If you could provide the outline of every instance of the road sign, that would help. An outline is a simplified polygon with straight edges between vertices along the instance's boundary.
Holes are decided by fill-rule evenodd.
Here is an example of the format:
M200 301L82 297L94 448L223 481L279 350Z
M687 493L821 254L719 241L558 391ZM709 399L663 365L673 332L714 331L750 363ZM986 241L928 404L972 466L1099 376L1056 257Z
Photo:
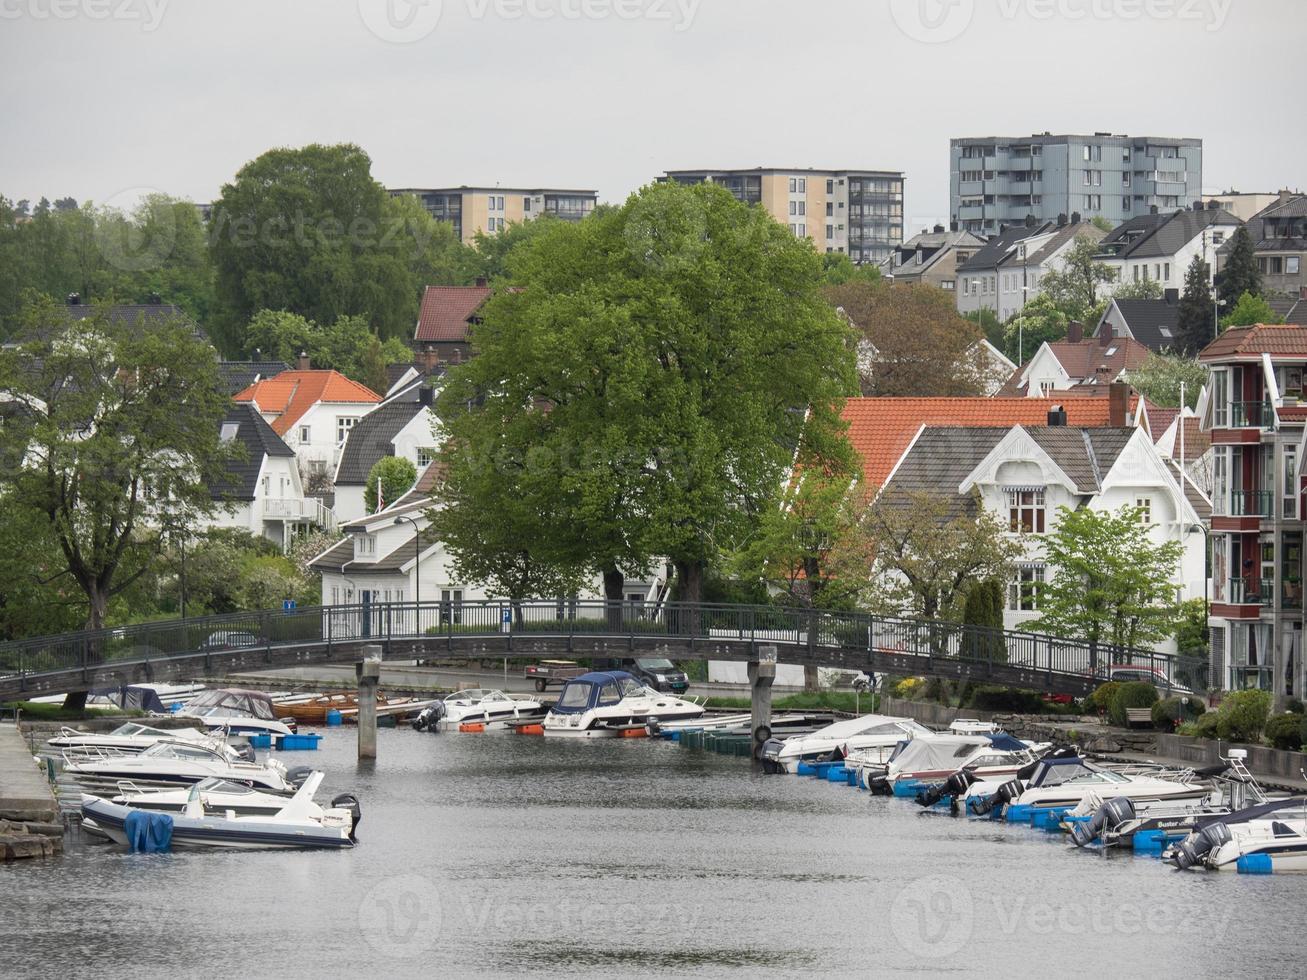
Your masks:
M283 602L283 611L294 611L296 608L296 600L292 599L285 599Z

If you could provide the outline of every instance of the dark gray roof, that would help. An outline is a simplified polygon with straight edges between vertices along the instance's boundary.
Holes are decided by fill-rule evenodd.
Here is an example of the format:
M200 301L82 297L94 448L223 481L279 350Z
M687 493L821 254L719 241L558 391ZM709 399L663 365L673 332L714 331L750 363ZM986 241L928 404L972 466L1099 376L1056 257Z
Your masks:
M1266 302L1275 313L1287 324L1307 324L1307 301L1296 297L1266 297Z
M1116 258L1147 258L1173 255L1205 230L1215 225L1238 226L1241 222L1224 209L1204 209L1199 211L1182 210L1169 214L1151 214L1138 216L1121 224L1102 240L1099 247Z
M261 416L250 402L233 403L224 417L222 424L223 430L243 451L226 463L227 478L216 482L210 489L213 500L253 500L264 456L294 457L294 453Z
M958 266L958 272L966 272L992 270L998 266L1018 242L1033 236L1046 233L1055 226L1050 222L1043 222L1030 227L1018 225L990 238L985 245L972 255L970 259Z
M1025 262L1029 265L1040 265L1065 245L1080 236L1087 237L1096 242L1102 239L1105 233L1091 222L1070 223L1056 230L1050 239L1027 256Z
M1178 313L1178 305L1162 299L1118 299L1114 303L1131 335L1155 353L1160 353L1175 348ZM1094 336L1099 334L1103 325L1110 317L1112 310L1110 305L1100 320Z
M1092 493L1101 488L1102 479L1111 468L1136 430L1132 428L1090 428L1049 426L1045 427L1030 427L1026 430L1031 437L1074 482L1079 493Z
M220 361L218 365L220 377L229 395L234 395L258 381L270 378L290 369L289 365L281 361Z
M348 564L350 574L366 574L370 572L392 573L398 571L415 558L415 534L409 529L403 539L390 553L376 561L354 562L354 538L349 535L309 563L310 567L320 570L342 571ZM434 541L426 540L421 543L424 554L433 545Z
M353 538L347 536L310 562L309 567L317 569L328 569L338 571L342 569L343 565L354 558L354 543Z
M413 401L399 396L382 404L361 418L350 430L342 451L335 481L336 485L364 485L373 466L381 459L394 454L393 439L424 408L416 399L416 389L413 389Z

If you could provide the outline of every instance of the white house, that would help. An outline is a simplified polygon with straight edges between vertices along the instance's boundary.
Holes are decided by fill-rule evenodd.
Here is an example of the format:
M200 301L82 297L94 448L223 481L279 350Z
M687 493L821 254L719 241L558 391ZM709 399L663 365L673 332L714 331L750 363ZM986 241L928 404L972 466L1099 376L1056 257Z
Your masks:
M252 402L272 428L294 451L306 482L314 489L325 489L350 429L381 401L381 395L333 370L315 370L302 368L257 381L233 397L236 402Z
M1009 229L994 238L957 269L956 305L959 312L965 314L983 309L993 310L1001 322L1019 313L1028 301L1041 293L1043 279L1049 272L1063 270L1067 253L1078 240L1098 241L1106 234L1092 223L1074 221L1057 224L1052 222Z
M1217 251L1242 223L1234 216L1217 207L1198 210L1182 210L1167 214L1156 213L1137 216L1117 227L1100 242L1097 260L1113 271L1115 280L1100 287L1100 294L1111 297L1118 284L1151 281L1159 282L1163 290L1176 289L1183 291L1185 275L1193 259L1200 256L1208 263L1211 277Z
M1081 324L1073 324L1067 340L1043 343L1033 356L1020 368L1016 370L998 393L1005 396L1028 397L1054 397L1055 393L1084 385L1101 385L1126 380L1130 371L1142 365L1150 355L1149 348L1130 337L1116 339L1105 331L1098 337L1086 340L1081 337Z

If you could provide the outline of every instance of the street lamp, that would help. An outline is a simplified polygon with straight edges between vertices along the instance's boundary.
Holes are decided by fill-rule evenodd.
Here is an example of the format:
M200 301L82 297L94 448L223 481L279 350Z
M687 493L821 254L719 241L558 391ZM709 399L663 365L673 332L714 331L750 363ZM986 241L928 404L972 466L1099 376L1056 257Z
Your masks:
M1219 335L1219 310L1227 305L1227 301L1223 299L1218 299L1214 292L1213 297L1213 340Z
M393 523L397 526L406 522L413 526L415 533L414 593L415 599L415 634L421 635L420 620L420 558L421 554L420 539L421 528L414 519L404 516L396 516Z

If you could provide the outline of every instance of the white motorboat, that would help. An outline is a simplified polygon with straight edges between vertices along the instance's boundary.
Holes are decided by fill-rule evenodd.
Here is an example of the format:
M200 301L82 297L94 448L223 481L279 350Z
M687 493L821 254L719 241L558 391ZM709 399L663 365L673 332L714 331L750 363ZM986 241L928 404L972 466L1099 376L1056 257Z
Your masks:
M161 740L135 755L111 754L64 755L64 770L85 786L93 788L114 787L121 781L129 781L139 786L152 788L194 784L211 776L248 784L255 788L276 793L294 793L297 783L290 778L284 765L271 759L264 763L245 761L229 746L218 747L189 742Z
M933 734L931 730L908 718L869 714L829 725L812 733L783 739L770 739L764 744L761 756L766 766L792 774L797 773L800 764L854 756L864 765L887 762L899 742Z
M544 705L539 701L523 696L513 696L500 691L475 688L457 691L423 708L412 723L416 730L435 730L439 728L455 728L464 723L479 723L489 726L503 727L507 723L517 721L539 720L545 713Z
M274 711L272 698L266 692L236 689L213 689L198 692L176 717L196 718L211 730L224 729L235 735L267 734L272 735L289 735L296 731L293 719L278 719Z
M135 722L127 722L106 733L85 732L67 727L61 728L59 735L49 740L49 746L61 750L97 749L114 750L124 754L136 754L162 740L184 741L208 745L215 744L215 736L207 731L192 728L162 729Z
M958 718L951 721L948 731L957 734L969 735L997 733L1000 729L992 722L982 721L978 719Z
M158 844L146 849L197 848L219 847L245 849L340 849L355 846L354 832L361 815L357 801L348 795L336 798L327 810L312 801L324 774L313 771L292 798L284 799L282 808L272 814L242 816L233 811L217 814L206 811L198 785L190 789L184 810L176 815L147 811L122 805L84 793L81 805L84 827L127 847L148 830Z
M118 782L119 794L109 801L117 805L160 812L183 813L193 795L197 795L205 814L224 814L233 813L238 816L270 816L282 811L287 803L287 796L262 791L244 783L218 777L209 777L191 786L172 789L146 790L126 780ZM312 812L320 816L323 809L314 802Z
M1169 857L1182 871L1200 865L1212 870L1233 870L1247 874L1307 873L1307 798L1299 797L1268 802L1235 813L1209 818L1174 849Z
M883 769L883 775L878 776L872 767L862 766L859 771L859 781L871 791L916 799L920 793L936 786L940 787L957 773L965 771L967 784L977 780L1010 778L1036 758L1038 749L1005 733L973 734L931 733L900 744ZM929 800L932 805L947 795L942 793ZM860 753L854 753L849 759L861 759Z
M694 702L654 691L626 671L600 671L587 673L568 680L554 705L545 716L543 727L545 735L584 737L616 737L626 731L642 730L651 722L675 721L703 716L704 708Z

